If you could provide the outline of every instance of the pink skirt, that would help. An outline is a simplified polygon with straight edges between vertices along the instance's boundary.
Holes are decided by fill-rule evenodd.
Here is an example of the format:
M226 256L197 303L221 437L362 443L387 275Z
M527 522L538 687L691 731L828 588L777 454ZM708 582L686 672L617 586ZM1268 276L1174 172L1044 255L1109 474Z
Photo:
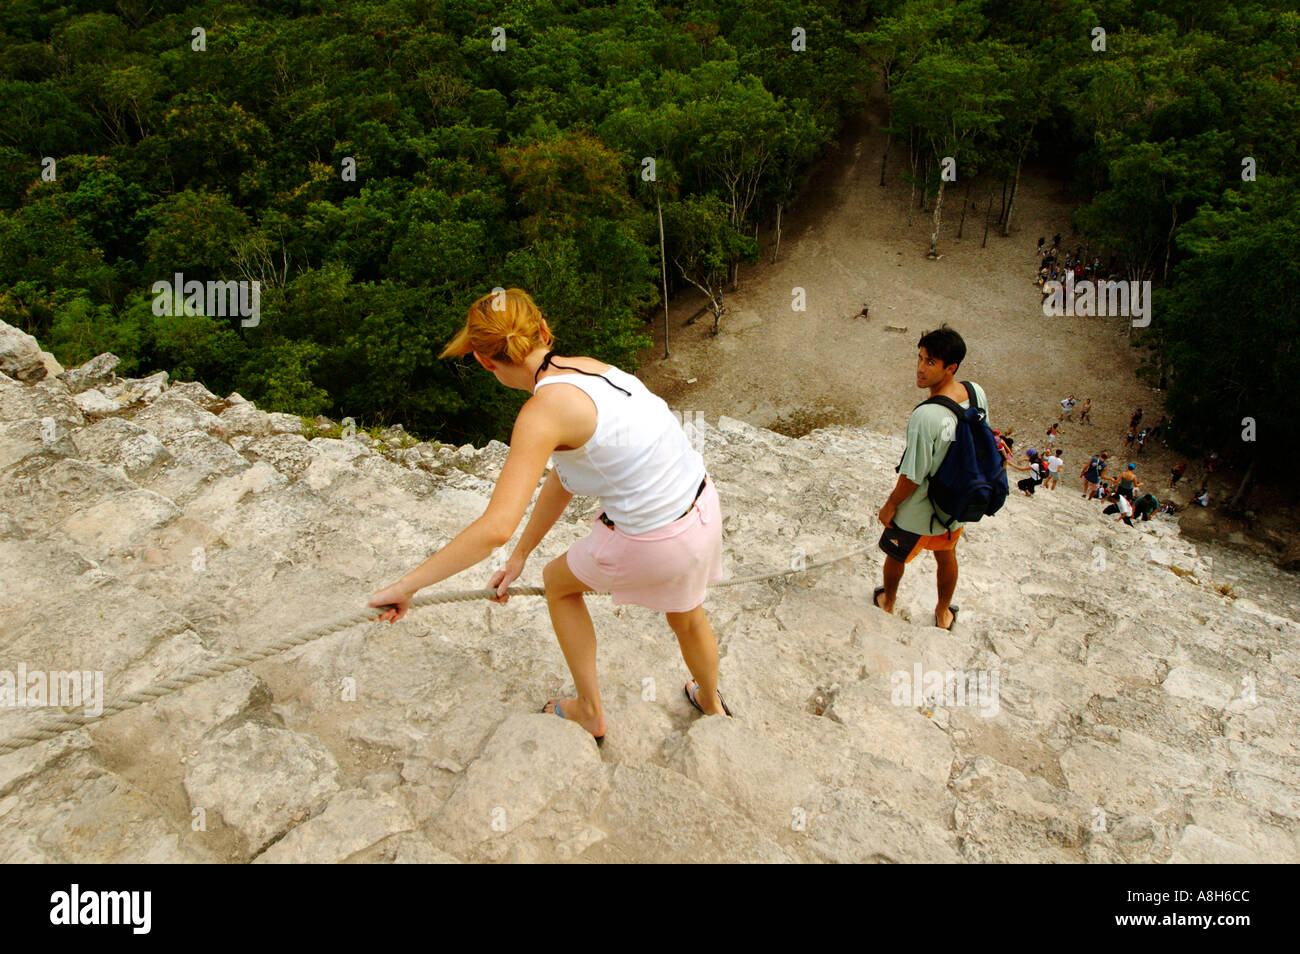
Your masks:
M687 612L702 604L709 584L722 580L722 521L717 490L710 478L688 514L665 526L636 535L627 534L617 527L609 528L596 515L589 535L571 545L565 559L575 577L596 592L610 592L614 605L633 603L661 612Z

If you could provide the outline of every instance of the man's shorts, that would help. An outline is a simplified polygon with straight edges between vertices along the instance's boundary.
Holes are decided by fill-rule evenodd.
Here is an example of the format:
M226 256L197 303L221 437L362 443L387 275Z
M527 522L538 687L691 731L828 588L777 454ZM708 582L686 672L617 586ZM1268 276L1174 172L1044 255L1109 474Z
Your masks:
M960 527L955 530L935 535L921 535L898 528L892 521L882 534L879 543L880 548L890 557L905 564L910 563L922 550L943 551L954 549L963 529Z

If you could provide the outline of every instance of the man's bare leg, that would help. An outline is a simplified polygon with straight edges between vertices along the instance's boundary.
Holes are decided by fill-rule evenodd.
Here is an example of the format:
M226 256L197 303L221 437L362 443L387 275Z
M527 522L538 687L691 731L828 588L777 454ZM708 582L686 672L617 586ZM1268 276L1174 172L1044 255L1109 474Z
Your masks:
M954 619L949 607L958 579L958 565L955 548L950 550L934 551L937 567L937 578L938 600L935 610L936 624L944 628L950 627Z

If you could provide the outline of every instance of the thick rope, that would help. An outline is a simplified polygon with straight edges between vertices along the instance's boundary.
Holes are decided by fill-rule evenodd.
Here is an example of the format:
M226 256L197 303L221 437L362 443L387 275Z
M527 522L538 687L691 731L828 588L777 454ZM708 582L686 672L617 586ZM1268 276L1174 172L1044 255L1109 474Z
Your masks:
M178 676L163 680L121 698L106 706L96 715L62 713L50 717L43 725L0 742L0 755L16 751L156 700L208 679L217 677L364 622L372 621L381 608L369 607L363 610L340 617L322 627L297 633L256 650L227 655L209 663L199 665ZM837 557L805 565L801 568L728 579L712 585L718 587L753 583L807 572L845 560L874 548L863 547ZM486 588L426 594L412 598L408 611L427 606L492 598L496 592L494 588ZM545 588L536 586L509 587L506 592L508 596L545 596Z

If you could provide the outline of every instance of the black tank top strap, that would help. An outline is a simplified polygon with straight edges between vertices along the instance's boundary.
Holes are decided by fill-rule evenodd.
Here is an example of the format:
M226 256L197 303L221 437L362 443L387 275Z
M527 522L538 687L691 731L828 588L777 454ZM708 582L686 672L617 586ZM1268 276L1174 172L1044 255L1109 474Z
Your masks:
M615 384L600 373L585 371L581 369L552 362L552 356L556 353L556 349L551 349L546 354L535 375L535 386L540 372L550 367L577 372L586 375L599 377L612 387L623 392L627 396L631 397L631 392Z

